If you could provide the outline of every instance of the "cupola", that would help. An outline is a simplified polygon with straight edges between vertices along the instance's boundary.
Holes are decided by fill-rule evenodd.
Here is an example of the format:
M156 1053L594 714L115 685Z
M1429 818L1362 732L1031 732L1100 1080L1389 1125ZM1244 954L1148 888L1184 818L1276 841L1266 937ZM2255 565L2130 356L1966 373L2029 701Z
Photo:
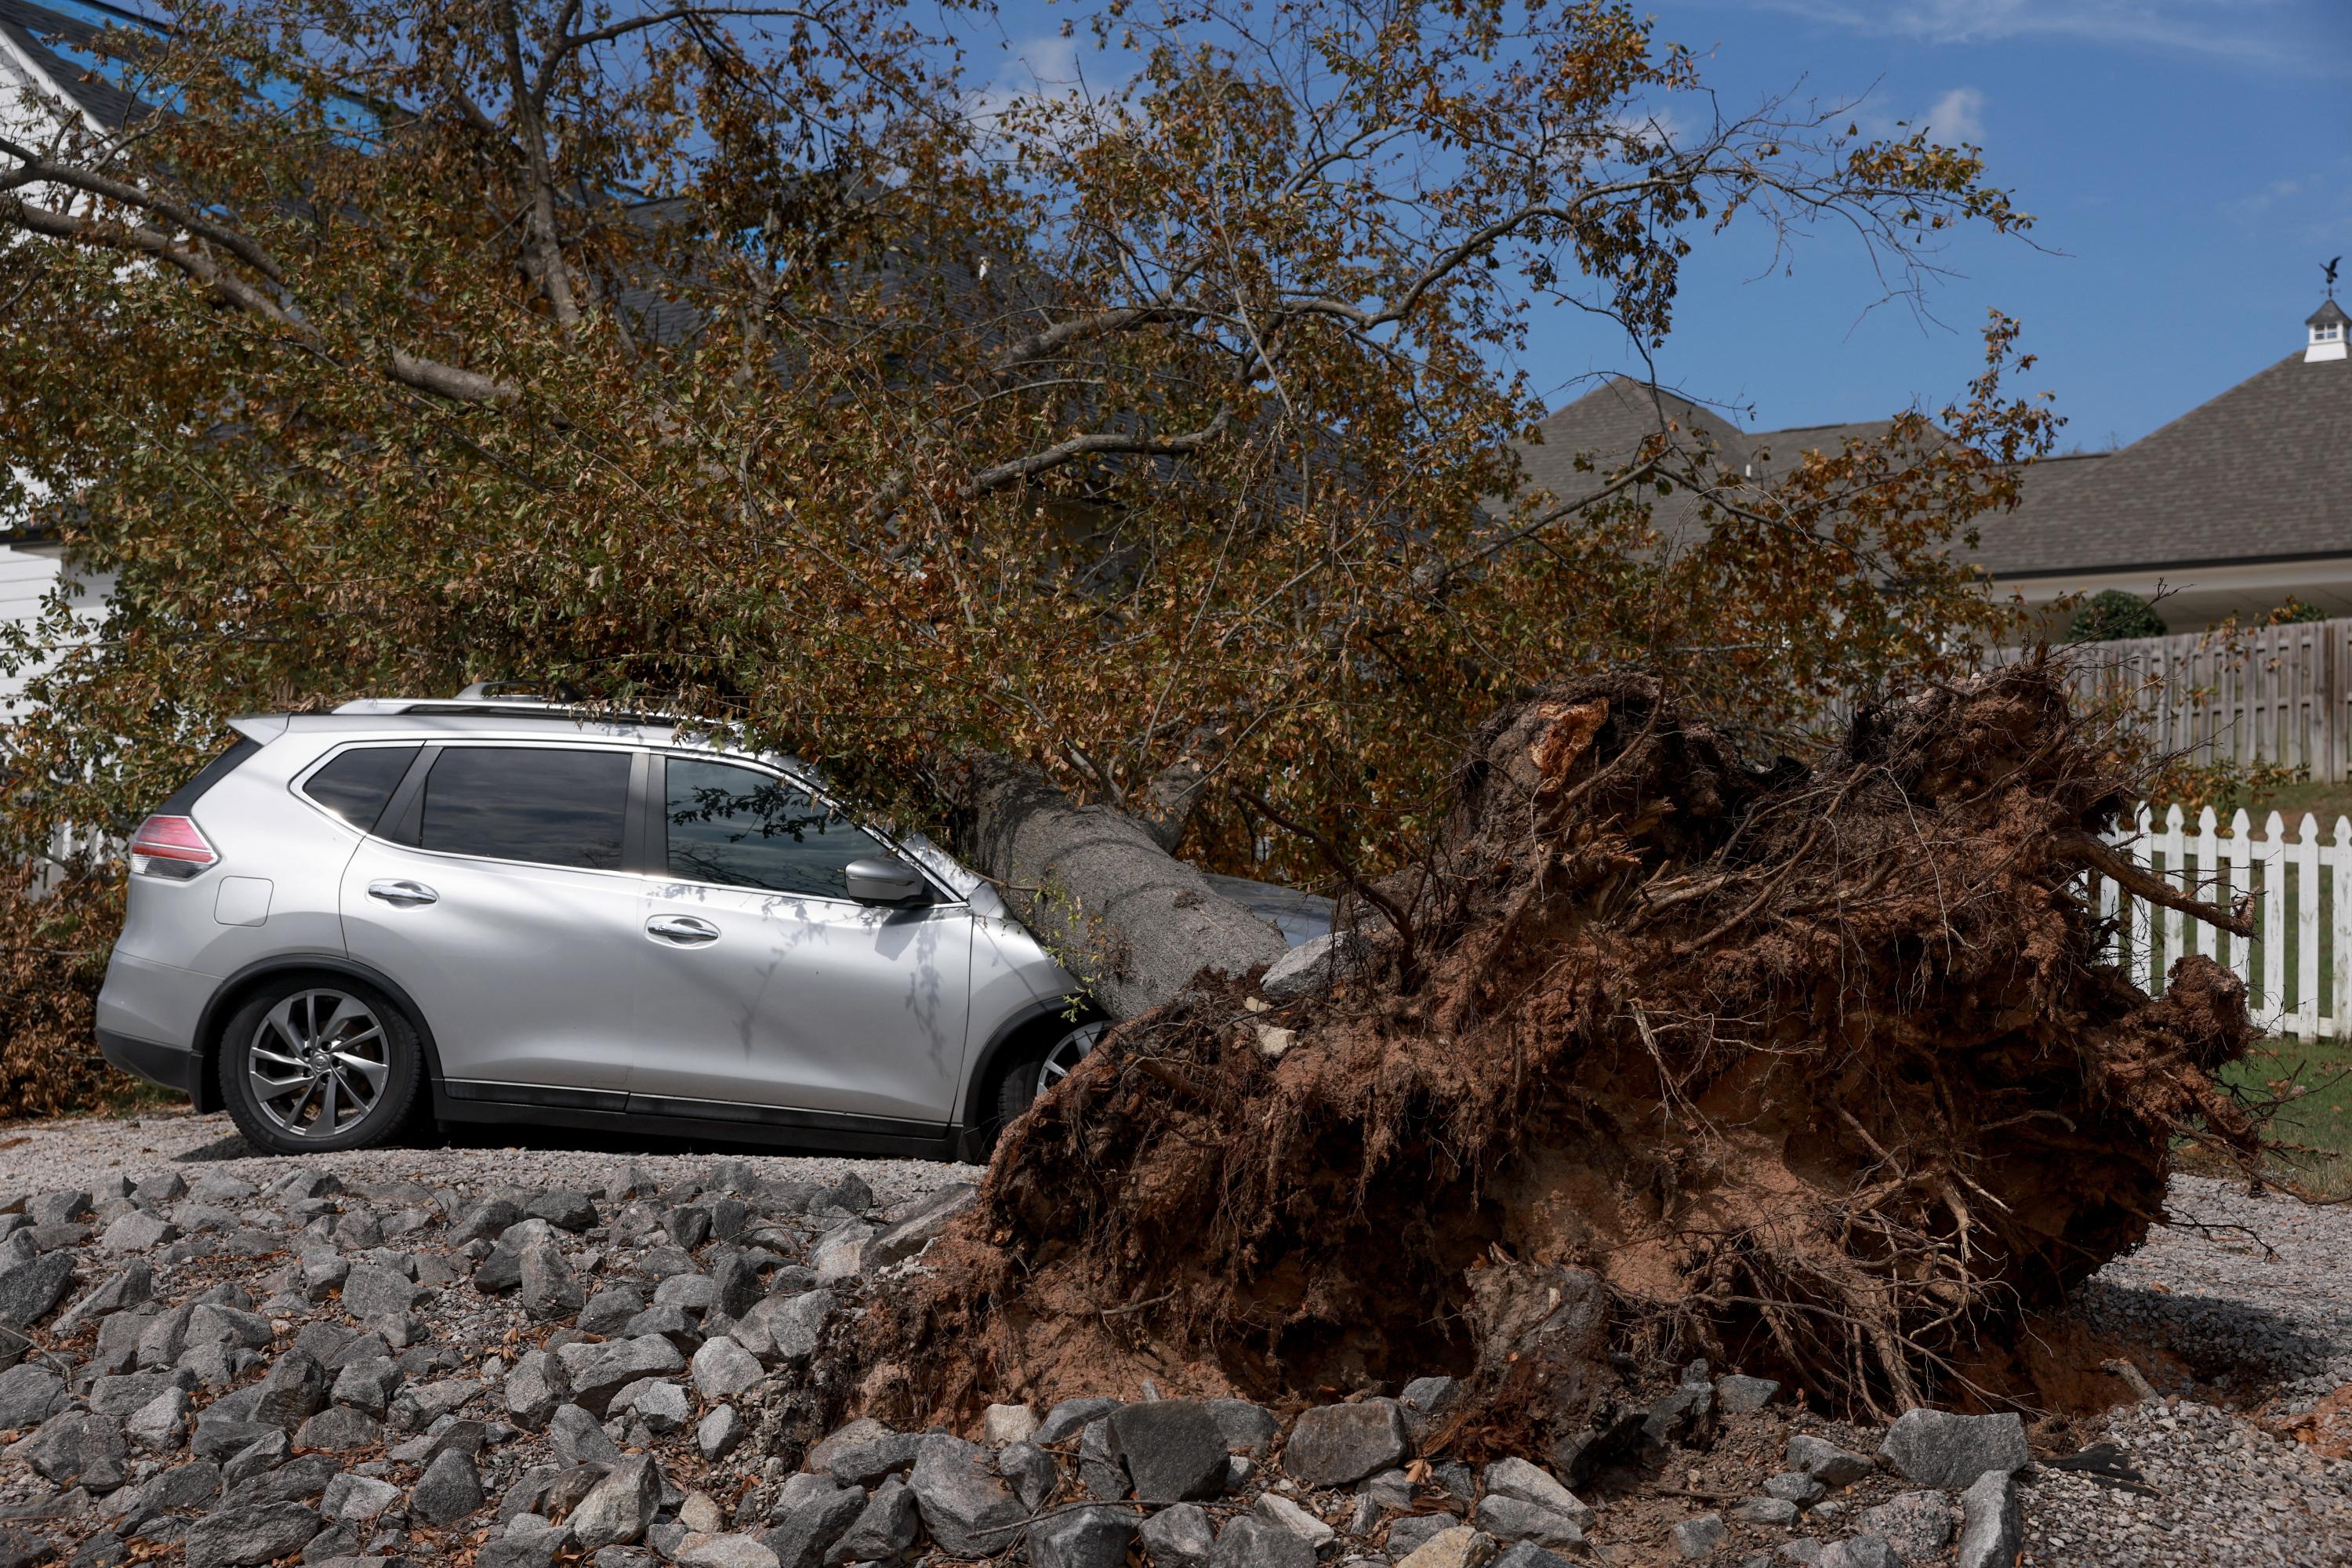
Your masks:
M2347 332L2352 331L2352 318L2331 296L2306 321L2309 337L2304 362L2342 361L2347 358Z

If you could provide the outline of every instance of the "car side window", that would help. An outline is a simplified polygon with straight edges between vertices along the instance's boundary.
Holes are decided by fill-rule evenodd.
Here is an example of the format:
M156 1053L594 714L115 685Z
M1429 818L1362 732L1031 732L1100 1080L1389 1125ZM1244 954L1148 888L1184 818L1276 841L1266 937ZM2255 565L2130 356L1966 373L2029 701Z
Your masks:
M749 768L673 756L667 760L665 810L669 872L680 879L797 895L845 899L848 895L844 869L852 859L889 854L887 847L790 781Z
M303 794L363 832L373 830L388 801L414 762L419 748L415 745L360 746L336 754L300 785Z
M436 759L425 784L417 840L420 848L592 869L620 869L631 763L625 752L548 747L451 746Z

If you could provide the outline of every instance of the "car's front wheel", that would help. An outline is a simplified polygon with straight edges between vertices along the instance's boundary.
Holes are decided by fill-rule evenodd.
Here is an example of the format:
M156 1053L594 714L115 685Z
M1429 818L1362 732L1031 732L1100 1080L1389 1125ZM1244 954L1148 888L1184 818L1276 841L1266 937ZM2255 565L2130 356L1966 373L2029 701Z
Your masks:
M381 1142L406 1120L423 1078L417 1030L395 1003L371 985L340 977L302 977L267 984L231 1016L222 1037L217 1061L224 1100L233 1119L249 1142L278 1154L346 1150Z
M1002 1127L1028 1109L1035 1100L1062 1081L1094 1047L1105 1026L1103 1020L1092 1020L1066 1028L1048 1037L1041 1052L1022 1057L1011 1065L1000 1079L997 1105L997 1124Z

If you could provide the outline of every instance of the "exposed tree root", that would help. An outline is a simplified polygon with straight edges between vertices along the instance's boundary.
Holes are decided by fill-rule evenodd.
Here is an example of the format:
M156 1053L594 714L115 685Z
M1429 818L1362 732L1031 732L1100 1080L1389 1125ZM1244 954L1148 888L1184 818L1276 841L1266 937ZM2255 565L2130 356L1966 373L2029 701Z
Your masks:
M2080 897L2086 854L2126 798L2109 748L2070 719L2058 671L2030 664L1865 712L1823 766L1749 770L1638 677L1576 682L1507 710L1476 737L1439 856L1380 889L1409 917L1374 926L1360 969L1331 992L1265 1011L1245 982L1205 982L1117 1031L1062 1089L1009 1129L975 1212L930 1255L934 1268L868 1324L866 1403L902 1421L1000 1398L1161 1390L1314 1400L1443 1370L1471 1383L1453 1441L1594 1441L1625 1368L1697 1352L1777 1372L1821 1400L1869 1411L1968 1395L1971 1351L2143 1237L2163 1202L2171 1140L2184 1133L2248 1160L2258 1129L2213 1077L2253 1038L2240 982L2205 959L2183 959L2158 1002L2097 959L2095 919Z

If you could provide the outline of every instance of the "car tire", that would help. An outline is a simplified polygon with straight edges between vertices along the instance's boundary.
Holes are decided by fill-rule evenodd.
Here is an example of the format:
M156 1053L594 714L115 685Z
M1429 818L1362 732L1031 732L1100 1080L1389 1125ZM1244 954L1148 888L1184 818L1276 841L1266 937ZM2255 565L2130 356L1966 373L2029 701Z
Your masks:
M1041 1048L1019 1056L999 1076L995 1105L998 1130L1026 1110L1036 1099L1055 1085L1092 1050L1106 1026L1104 1021L1096 1018L1046 1036Z
M249 1143L274 1153L291 1154L362 1148L383 1142L409 1120L424 1078L422 1048L417 1028L403 1009L377 987L337 974L273 979L245 1002L226 1024L215 1056L219 1084L227 1111Z

